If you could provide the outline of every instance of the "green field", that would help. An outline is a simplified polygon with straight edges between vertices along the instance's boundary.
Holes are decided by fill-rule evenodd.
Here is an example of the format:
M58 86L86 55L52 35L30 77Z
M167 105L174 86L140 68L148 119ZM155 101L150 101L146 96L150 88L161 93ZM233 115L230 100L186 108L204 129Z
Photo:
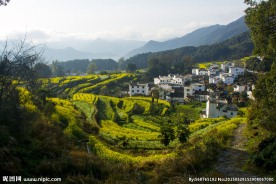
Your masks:
M225 146L237 124L245 122L244 118L235 118L228 121L224 118L204 119L200 119L199 112L205 107L205 103L194 103L172 107L168 102L161 100L155 101L153 104L151 97L130 97L120 98L108 96L98 95L92 92L96 89L114 82L115 82L130 76L127 74L119 74L111 76L105 76L95 75L80 77L54 78L47 81L43 81L47 87L52 85L57 90L65 89L64 92L70 94L68 99L49 98L48 100L54 102L56 111L52 116L52 119L61 124L65 122L65 126L64 132L70 137L76 137L79 139L87 139L91 148L97 155L105 159L116 162L140 164L151 161L158 162L164 159L176 157L177 153L175 152L177 147L181 147L182 143L177 138L170 142L168 146L164 146L161 142L160 133L160 127L170 119L176 132L177 126L174 122L185 123L184 119L193 119L193 123L189 124L188 128L191 133L190 138L187 143L192 142L200 145L205 136L215 131L214 135L218 136L221 144ZM81 121L76 117L81 117L81 119L86 119ZM92 131L97 129L96 133Z

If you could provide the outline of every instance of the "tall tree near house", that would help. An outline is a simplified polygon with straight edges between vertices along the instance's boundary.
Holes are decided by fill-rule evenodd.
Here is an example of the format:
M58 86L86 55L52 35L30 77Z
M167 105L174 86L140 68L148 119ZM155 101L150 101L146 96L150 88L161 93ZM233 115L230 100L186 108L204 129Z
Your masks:
M158 105L159 96L159 92L157 88L151 90L152 104L154 104L154 99L156 99Z
M127 65L127 69L125 69L129 72L133 72L132 73L136 71L137 70L137 66L134 64L130 63Z
M271 58L273 62L270 72L260 75L253 91L253 95L255 99L248 114L248 123L249 127L257 128L258 132L253 137L257 137L258 141L262 140L258 146L258 148L252 153L251 160L254 164L268 171L275 171L276 160L275 155L276 143L275 145L276 135L276 118L275 114L276 110L276 39L276 0L263 0L259 1L251 0L244 0L250 7L246 11L246 22L251 31L251 35L255 46L254 53L264 58ZM266 133L263 133L264 129Z
M251 36L253 40L255 46L254 49L254 54L258 55L262 57L275 57L276 55L276 1L274 0L265 0L267 1L262 0L258 2L254 0L245 0L245 3L249 5L249 6L245 11L246 14L245 19L246 24L247 24L251 31Z
M273 58L273 63L270 71L264 75L260 76L257 82L255 90L252 92L255 98L255 102L252 106L252 111L254 112L249 119L253 120L259 124L265 127L271 131L276 132L275 125L275 111L276 107L275 98L275 92L276 88L275 84L276 78L276 62L275 58L276 54L276 1L272 0L262 1L258 2L254 0L244 0L250 6L246 10L246 15L245 19L251 31L251 35L255 46L254 53L259 55L263 57Z
M188 125L183 123L179 123L177 126L177 136L180 142L183 143L187 141L189 137L190 133L191 134L189 130Z
M55 62L54 60L51 66L52 68L52 72L54 76L58 77L65 76L65 72L63 67L59 64L60 62L56 60Z
M87 74L94 74L97 69L97 65L96 64L92 62L92 63L89 64L87 68Z
M122 69L122 65L125 61L125 59L126 58L122 57L120 59L119 57L118 63L119 69Z
M266 128L269 131L276 133L276 118L275 114L276 110L276 82L275 84L276 78L276 63L274 63L270 72L265 74L266 75L260 75L254 89L253 94L255 98L255 103L253 103L251 111L252 110L253 111L250 115L250 120L251 120Z
M161 140L160 140L163 145L167 147L171 141L173 141L175 138L175 134L174 130L172 126L172 122L169 120L170 121L163 123L165 124L161 126L160 130L160 134Z

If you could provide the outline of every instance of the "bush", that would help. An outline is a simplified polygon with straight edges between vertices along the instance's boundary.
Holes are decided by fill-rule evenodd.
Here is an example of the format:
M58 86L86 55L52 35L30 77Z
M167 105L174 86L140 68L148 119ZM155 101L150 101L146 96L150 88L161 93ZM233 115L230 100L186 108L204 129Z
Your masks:
M275 137L265 139L258 145L259 151L255 152L251 157L251 162L253 162L256 166L261 167L269 171L275 170L276 160L276 136L273 136Z

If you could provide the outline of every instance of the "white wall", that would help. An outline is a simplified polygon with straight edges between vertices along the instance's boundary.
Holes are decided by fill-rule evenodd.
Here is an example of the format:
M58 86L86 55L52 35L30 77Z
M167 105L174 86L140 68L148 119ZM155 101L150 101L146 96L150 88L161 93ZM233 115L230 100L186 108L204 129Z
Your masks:
M149 95L149 88L148 84L143 85L139 85L129 84L129 92L130 96L137 95Z
M245 68L237 67L230 67L229 69L229 73L235 77L237 77L239 75L244 75Z

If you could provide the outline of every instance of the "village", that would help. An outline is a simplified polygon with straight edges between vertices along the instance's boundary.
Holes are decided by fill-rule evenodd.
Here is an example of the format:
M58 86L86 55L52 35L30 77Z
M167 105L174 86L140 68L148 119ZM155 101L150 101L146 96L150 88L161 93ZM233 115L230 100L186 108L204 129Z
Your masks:
M241 66L237 66L232 62L225 62L221 64L211 64L208 69L202 68L193 68L191 74L186 75L184 76L176 74L170 74L167 76L162 76L156 77L152 83L147 83L131 82L129 85L129 96L152 96L153 91L158 92L159 99L165 100L173 104L183 104L193 102L206 102L206 109L202 109L201 118L215 118L223 116L229 118L235 117L238 113L239 109L237 104L241 104L247 99L254 99L252 92L254 88L254 80L244 80L243 77L246 73L253 75L252 72Z

